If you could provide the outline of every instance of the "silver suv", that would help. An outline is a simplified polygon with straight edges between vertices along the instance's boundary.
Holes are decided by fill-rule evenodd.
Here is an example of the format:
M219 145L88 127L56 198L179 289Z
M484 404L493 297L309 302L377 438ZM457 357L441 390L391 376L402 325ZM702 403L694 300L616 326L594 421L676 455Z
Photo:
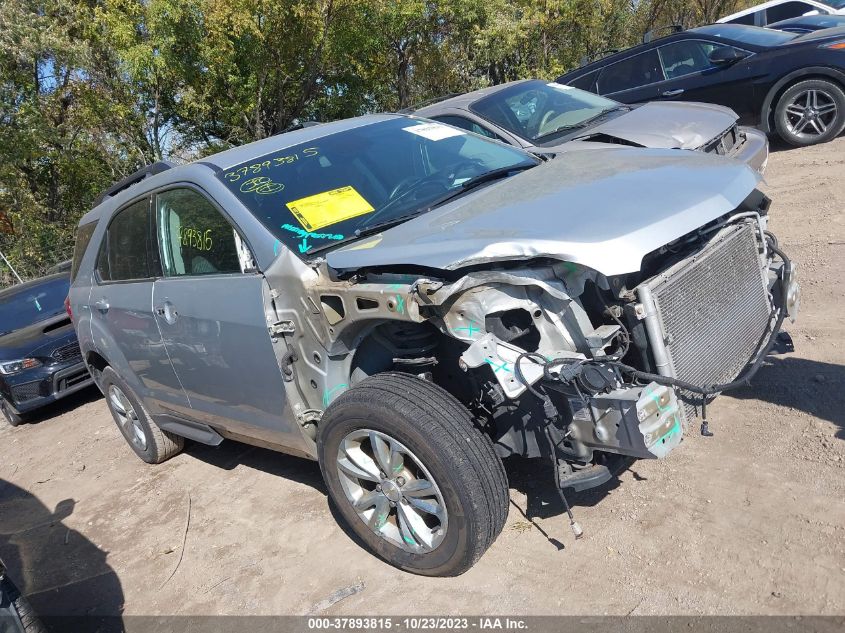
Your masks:
M472 566L500 533L508 512L508 488L502 457L549 458L559 493L602 485L630 458L662 458L675 448L709 398L746 380L761 363L786 315L795 316L799 297L794 268L766 228L768 199L757 190L758 174L738 162L702 153L614 146L547 161L510 146L454 127L409 116L378 115L301 129L177 167L159 163L112 187L80 223L70 302L82 352L121 432L140 459L157 464L179 452L185 439L215 445L228 438L318 460L332 501L347 524L376 554L402 569L426 575L456 575Z

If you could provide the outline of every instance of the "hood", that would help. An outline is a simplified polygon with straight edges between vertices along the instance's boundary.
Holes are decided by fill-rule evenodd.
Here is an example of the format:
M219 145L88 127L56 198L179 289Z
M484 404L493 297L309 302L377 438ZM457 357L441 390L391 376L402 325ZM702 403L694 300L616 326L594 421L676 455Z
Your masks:
M690 152L627 148L608 148L563 156L490 185L375 236L371 236L327 254L327 263L336 270L409 265L448 270L489 262L547 257L588 266L608 276L638 271L644 255L735 209L755 189L760 176L743 164L717 156Z
M34 356L48 356L56 348L76 340L76 335L71 322L66 313L59 314L26 327L0 336L0 361L14 360Z
M730 108L712 104L666 101L668 102L649 102L626 113L589 128L584 134L577 136L574 140L588 140L595 135L604 135L620 139L643 147L675 149L698 149L721 135L736 124L738 117Z

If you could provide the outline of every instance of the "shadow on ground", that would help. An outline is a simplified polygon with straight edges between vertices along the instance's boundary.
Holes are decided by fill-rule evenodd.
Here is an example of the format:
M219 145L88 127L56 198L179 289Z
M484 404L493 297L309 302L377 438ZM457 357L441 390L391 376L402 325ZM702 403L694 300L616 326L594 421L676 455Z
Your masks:
M185 454L224 470L231 470L240 465L272 475L310 486L322 494L328 495L317 462L267 449L248 445L234 441L225 441L216 447L193 443L186 444Z
M784 407L799 410L838 425L836 437L845 440L845 366L800 358L792 356L770 357L754 378L751 387L729 392L730 397L744 400L751 399L769 402Z
M58 400L27 414L20 426L24 428L28 425L34 425L46 422L61 415L75 410L89 403L102 399L102 395L98 388L92 385Z
M63 521L73 514L75 506L74 499L64 499L51 511L31 493L0 478L0 555L12 580L29 601L51 631L117 631L123 629L119 617L123 610L124 595L119 578L106 561L108 552L103 551L79 532L66 527Z

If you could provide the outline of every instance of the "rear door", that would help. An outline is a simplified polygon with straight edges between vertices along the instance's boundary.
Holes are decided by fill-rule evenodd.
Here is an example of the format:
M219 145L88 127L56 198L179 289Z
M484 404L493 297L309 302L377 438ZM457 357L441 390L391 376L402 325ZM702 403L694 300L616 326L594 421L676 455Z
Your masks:
M665 78L656 49L650 49L613 63L603 68L599 74L596 85L598 94L614 99L623 103L635 103L649 101L657 98L660 84Z
M171 365L152 310L152 294L155 278L161 272L154 240L150 197L145 196L127 205L113 215L100 246L96 263L95 282L90 293L91 331L94 344L116 371L136 389L154 414L171 411L182 412L190 409L188 400Z
M152 295L155 315L172 363L192 405L192 416L196 421L221 429L296 447L301 441L301 433L288 414L283 380L269 331L265 302L269 302L269 290L263 276L256 270L248 246L222 211L198 188L178 186L157 192L154 201L156 220L164 277L155 282Z

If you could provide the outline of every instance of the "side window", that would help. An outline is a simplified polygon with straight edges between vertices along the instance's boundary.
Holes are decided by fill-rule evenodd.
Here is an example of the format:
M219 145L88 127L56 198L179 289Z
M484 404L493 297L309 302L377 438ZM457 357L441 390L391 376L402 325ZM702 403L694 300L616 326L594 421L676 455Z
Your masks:
M577 78L569 83L570 86L594 93L596 92L596 79L599 71L594 71L592 72Z
M659 50L664 72L667 79L672 79L710 69L714 66L709 59L709 55L717 46L711 43L696 40L674 42L660 47Z
M190 189L181 188L164 191L156 195L157 220L163 270L167 276L179 276L236 273L242 272L241 257L241 240L231 225L204 196Z
M810 14L818 14L819 12L817 8L802 2L787 2L779 5L772 6L766 9L766 24Z
M105 281L122 281L138 279L147 279L154 276L154 267L150 257L150 245L151 229L149 207L149 199L145 198L119 211L111 220L100 250L97 267L101 279Z
M76 236L75 241L70 274L71 283L75 279L79 271L81 261L88 247L97 224L97 219L95 221L79 226Z
M610 94L643 86L665 80L659 58L656 50L650 50L605 67L598 78L598 88L599 94Z

